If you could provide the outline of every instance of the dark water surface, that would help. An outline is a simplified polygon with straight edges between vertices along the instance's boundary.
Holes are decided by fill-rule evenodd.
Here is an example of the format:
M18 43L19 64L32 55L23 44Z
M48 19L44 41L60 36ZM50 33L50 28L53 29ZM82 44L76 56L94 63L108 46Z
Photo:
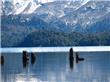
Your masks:
M1 66L2 77L1 78L1 82L110 82L110 52L83 52L78 54L86 60L82 61L80 61L77 63L74 62L74 64L73 69L70 69L69 62L69 57L68 53L35 53L36 55L36 60L34 64L32 65L30 61L28 62L26 67L24 68L23 69L22 58L22 53L1 53L4 55L5 61L3 66Z

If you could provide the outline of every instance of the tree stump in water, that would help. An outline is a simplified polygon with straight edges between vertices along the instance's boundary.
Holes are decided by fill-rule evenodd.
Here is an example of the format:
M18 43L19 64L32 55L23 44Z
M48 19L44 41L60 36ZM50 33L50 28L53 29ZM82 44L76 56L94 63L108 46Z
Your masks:
M29 63L29 55L27 51L23 51L23 58L22 56L23 63L23 67L27 67Z
M70 68L73 69L74 59L73 54L73 50L74 49L70 48L69 53L69 60Z
M34 64L36 60L36 57L34 53L31 53L31 64Z
M4 65L4 56L1 56L0 62L1 60L1 65Z

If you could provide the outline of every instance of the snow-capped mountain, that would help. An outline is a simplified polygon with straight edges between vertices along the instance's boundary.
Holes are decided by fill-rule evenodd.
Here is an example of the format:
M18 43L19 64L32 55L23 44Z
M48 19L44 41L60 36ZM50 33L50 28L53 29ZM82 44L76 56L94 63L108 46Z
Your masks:
M13 2L9 2L7 1L3 3L3 7L6 15L13 14L13 15L24 14L30 14L34 12L37 8L41 6L37 1L29 0L13 0ZM10 11L10 9L6 9L6 8L11 8L9 6L6 6L8 5L12 6L11 9ZM6 12L7 12L7 13L6 14Z
M13 4L8 1L4 1L6 2L2 2L1 10L2 8L1 14L3 15L7 15L12 14L12 13L14 6Z
M34 12L37 8L41 6L42 5L37 2L38 1L28 0L23 1L23 0L21 1L23 2L20 2L16 0L13 1L16 1L12 4L14 4L14 9L13 14L30 14Z
M91 25L98 21L103 17L107 15L109 12L110 14L110 1L93 1L83 2L85 3L81 2L67 2L63 1L65 2L55 2L46 4L46 5L39 8L35 11L37 15L39 15L41 19L48 23L53 23L54 21L55 25L61 23L59 22L63 22L65 23L67 28L74 30L79 29L78 27L79 27L80 25L81 29L85 29L89 27Z
M110 1L92 1L86 0L74 1L76 0L70 1L45 1L45 2L41 0L42 1L29 0L21 1L17 0L13 0L16 1L12 3L8 2L3 2L3 8L2 6L3 13L4 11L6 15L16 15L20 16L21 19L18 21L23 22L32 22L36 24L35 19L33 22L33 18L38 18L46 23L51 25L52 26L57 28L58 29L63 29L61 30L67 29L72 31L79 30L83 30L87 29L93 24L97 22L102 18L108 14L110 13ZM16 18L15 16L12 16L12 20ZM16 20L18 20L17 18Z
M6 15L13 14L13 15L18 15L18 14L31 14L34 13L35 10L38 8L43 5L41 4L48 3L48 2L52 2L52 1L48 1L48 0L38 0L38 1L35 1L35 0L13 0L13 1L2 1L4 3L2 4L3 10L4 10ZM11 10L9 8L11 7ZM10 5L10 6L9 6ZM12 6L12 7L11 6Z
M110 3L109 5L110 1L104 1L106 2L102 1L91 1L89 2L85 5L84 5L78 9L74 12L75 11L71 11L71 12L67 14L63 17L61 19L67 23L67 24L72 25L75 29L75 25L78 24L83 28L85 29L86 28L94 23L100 19L105 16L109 13L110 13L110 8L109 10L110 6Z
M41 7L42 5L47 3L54 2L56 1L54 0L36 0L38 1L32 0L14 0L11 2L7 1L3 1L2 7L3 5L3 10L4 10L6 15L13 14L13 15L24 14L30 14L35 13L35 9L37 12L37 8ZM83 0L77 1L73 0L72 2L74 2L74 4L71 4L71 1L65 1L68 3L64 5L64 8L72 8L77 9L81 7L81 6L85 4L90 0ZM11 10L9 9L11 6Z

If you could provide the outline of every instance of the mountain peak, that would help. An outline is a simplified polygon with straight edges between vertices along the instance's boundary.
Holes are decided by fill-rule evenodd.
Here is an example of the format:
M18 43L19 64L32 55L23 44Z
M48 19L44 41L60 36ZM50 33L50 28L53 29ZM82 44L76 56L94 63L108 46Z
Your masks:
M31 0L19 0L7 1L3 0L2 3L3 1L2 8L2 12L3 10L2 14L3 12L7 15L11 14L15 15L22 14L29 14L34 13L35 10L41 6L42 6L42 2L43 4L46 3L51 2L53 1L45 0L37 0L39 1ZM4 9L4 7L5 7L5 8Z
M36 13L33 11L38 10L36 9L40 7L43 6L43 4L44 4L52 2L56 2L54 1L58 2L55 0L17 0L7 1L3 0L3 6L5 6L5 10L4 8L3 12L4 10L6 15L13 14L13 15L24 14L29 14ZM64 0L68 2L69 3L65 5L65 7L70 8L72 8L76 6L77 8L81 6L86 4L89 0L82 0L76 1L74 0L70 1ZM73 3L74 1L74 6L72 3L71 5L71 1ZM8 2L8 4L4 4L7 2ZM79 3L80 6L78 6Z
M13 2L14 8L14 12L12 13L17 14L30 14L34 12L37 8L41 6L39 3L32 0L14 0Z

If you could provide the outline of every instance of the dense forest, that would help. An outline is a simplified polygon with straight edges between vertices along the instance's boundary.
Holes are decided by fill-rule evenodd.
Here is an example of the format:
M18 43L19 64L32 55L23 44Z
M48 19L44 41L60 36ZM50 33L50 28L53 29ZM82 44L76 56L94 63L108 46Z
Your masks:
M47 46L95 46L110 45L110 34L108 30L108 32L92 33L89 34L89 33L82 34L77 32L66 33L64 32L54 31L42 30L39 30L35 31L31 33L21 42L16 46L19 47L31 47L42 46L46 47Z
M98 46L102 45L106 46L110 45L110 33L108 29L108 31L98 32L91 33L87 32L88 33L72 32L63 32L53 29L55 30L50 30L42 29L44 30L32 29L27 29L23 28L24 27L19 27L18 30L11 28L13 29L7 28L7 30L10 29L11 31L6 32L5 30L4 32L2 27L1 40L1 46L4 47L31 47L48 46ZM5 26L4 28L6 30ZM24 29L26 30L24 31L23 29ZM22 29L19 29L20 28Z

